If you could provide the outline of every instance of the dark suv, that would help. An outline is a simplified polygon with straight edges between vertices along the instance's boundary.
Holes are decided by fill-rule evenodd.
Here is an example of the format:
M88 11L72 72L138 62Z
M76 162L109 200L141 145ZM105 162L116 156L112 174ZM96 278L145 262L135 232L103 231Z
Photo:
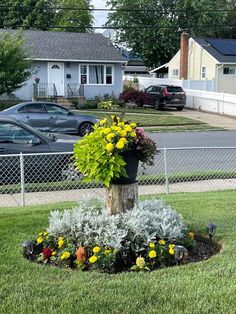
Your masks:
M148 105L152 105L155 109L167 108L170 107L174 107L179 111L181 111L184 107L186 103L186 94L184 90L183 90L181 86L167 85L152 85L145 89L145 93L147 93L150 97L150 104Z

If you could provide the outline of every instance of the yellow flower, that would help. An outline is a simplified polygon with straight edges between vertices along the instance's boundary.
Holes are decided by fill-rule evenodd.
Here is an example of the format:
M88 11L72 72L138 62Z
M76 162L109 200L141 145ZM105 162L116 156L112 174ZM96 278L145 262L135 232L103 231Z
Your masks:
M94 255L90 257L89 260L90 263L94 263L98 260L97 256L94 256Z
M39 232L39 237L44 235L43 234L42 231L40 234Z
M121 127L117 126L115 128L116 131L120 132L122 130Z
M38 237L36 241L37 241L38 244L41 244L43 242L43 238L42 237Z
M148 255L149 255L150 258L155 258L156 256L157 255L155 250L151 250Z
M188 235L189 239L194 240L194 233L193 232L189 232Z
M48 232L46 230L43 234L44 236L48 236Z
M174 255L175 251L174 253L174 249L175 245L174 244L170 244L169 247L169 254Z
M60 258L62 259L60 260L64 260L69 258L71 254L70 253L66 251L66 252L63 253Z
M125 137L121 137L119 141L122 141L125 145L127 143L127 139Z
M131 134L129 134L133 137L136 137L136 133L135 132L131 132Z
M129 125L125 125L125 130L128 132L132 132L133 131L131 126Z
M165 245L166 242L162 239L161 238L158 242L158 244L163 245Z
M108 141L112 141L112 140L115 136L115 134L113 133L109 133L106 137L106 138Z
M152 241L150 244L149 242L149 247L152 248L156 247L155 246L155 245Z
M104 254L107 255L111 254L113 252L109 249L105 249Z
M112 143L108 143L106 146L107 151L110 152L113 150L114 146Z
M106 135L110 133L111 132L111 128L105 128L103 131L104 134Z
M58 248L62 248L64 244L64 240L62 239L60 239L57 244L58 244Z
M94 254L96 254L100 252L101 248L99 246L95 246L92 251L93 251Z
M143 268L145 265L145 259L142 257L138 257L136 260L136 264L139 268Z
M133 122L129 124L131 125L130 126L133 128L134 128L138 125L137 124Z
M123 130L122 130L118 133L122 136L120 137L125 137L127 135L127 131Z
M56 256L57 254L56 250L55 252L54 250L52 253L52 256Z
M123 149L124 147L124 142L122 141L118 141L116 145L117 148L119 149Z

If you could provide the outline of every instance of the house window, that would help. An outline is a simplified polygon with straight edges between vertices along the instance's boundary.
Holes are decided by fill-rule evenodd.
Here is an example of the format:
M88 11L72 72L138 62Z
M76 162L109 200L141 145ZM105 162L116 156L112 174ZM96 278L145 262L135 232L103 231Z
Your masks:
M224 67L223 70L223 74L226 75L231 75L235 74L235 67Z
M174 77L178 77L179 75L179 70L177 69L173 69L172 72L172 76Z
M87 66L85 65L81 65L80 68L80 83L83 84L87 84Z
M206 67L202 67L201 72L201 78L206 78Z
M110 65L80 65L80 80L81 84L95 84L108 85L113 84L113 67Z
M57 65L54 65L50 68L55 69L59 69L61 68Z

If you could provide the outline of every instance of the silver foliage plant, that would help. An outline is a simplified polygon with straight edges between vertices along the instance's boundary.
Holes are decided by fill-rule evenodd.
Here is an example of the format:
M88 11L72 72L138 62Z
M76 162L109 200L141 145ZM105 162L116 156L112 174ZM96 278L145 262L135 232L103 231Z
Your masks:
M131 242L137 252L150 242L156 238L169 240L174 239L181 239L184 235L187 229L181 215L172 209L164 202L160 200L152 200L140 201L138 206L131 210L125 213L117 215L109 215L103 200L93 199L86 199L79 202L76 208L60 212L56 210L51 212L49 219L49 228L47 229L50 235L57 237L62 236L71 238L76 241L78 245L87 245L92 244L103 245L117 249L121 248L123 242Z

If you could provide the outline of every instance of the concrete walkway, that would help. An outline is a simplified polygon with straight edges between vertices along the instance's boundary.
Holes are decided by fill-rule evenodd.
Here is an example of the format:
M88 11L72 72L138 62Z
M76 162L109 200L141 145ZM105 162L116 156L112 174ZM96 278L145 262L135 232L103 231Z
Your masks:
M211 126L215 127L219 127L230 130L236 130L236 117L232 117L224 116L216 114L204 112L201 111L188 109L184 108L183 111L178 111L172 110L171 113L175 116L181 116L197 120L208 124Z

